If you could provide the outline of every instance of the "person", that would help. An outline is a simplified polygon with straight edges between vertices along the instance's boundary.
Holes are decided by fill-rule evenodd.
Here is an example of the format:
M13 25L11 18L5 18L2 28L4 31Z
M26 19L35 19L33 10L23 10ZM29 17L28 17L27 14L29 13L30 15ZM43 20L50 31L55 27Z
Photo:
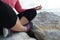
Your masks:
M3 2L7 4L13 8L15 8L19 14L18 15L18 16L20 20L22 25L24 25L30 22L36 15L37 14L36 11L37 10L41 9L41 6L36 7L31 9L26 10L21 8L21 6L18 0L14 1L16 0L11 1L13 0L2 0ZM29 17L29 15L30 15L30 16Z
M0 19L0 28L3 28L4 27L4 28L7 28L15 31L25 31L25 29L20 22L19 18L16 16L15 12L12 10L12 8L9 6L1 1L0 1L0 17L1 19ZM1 31L1 30L0 31ZM0 32L1 33L1 32Z
M42 8L41 6L36 7L31 9L26 10L21 8L21 5L20 5L18 0L0 0L5 3L8 4L12 9L11 10L14 8L16 9L19 14L17 15L17 18L15 20L17 19L18 20L13 28L10 29L14 31L24 31L25 28L24 27L23 25L25 25L31 22L33 19L35 17L37 13L36 13L36 10L38 10ZM13 13L11 14L11 12L10 13L11 15L13 15ZM26 28L29 30L29 27ZM15 19L12 17L12 19ZM6 9L8 11L8 9ZM15 14L16 17L16 14ZM7 20L4 20L7 21ZM3 23L5 23L3 22ZM10 10L10 9L9 9ZM12 23L11 23L12 24ZM6 27L6 26L5 26ZM10 26L9 26L10 27ZM12 26L11 26L12 27Z

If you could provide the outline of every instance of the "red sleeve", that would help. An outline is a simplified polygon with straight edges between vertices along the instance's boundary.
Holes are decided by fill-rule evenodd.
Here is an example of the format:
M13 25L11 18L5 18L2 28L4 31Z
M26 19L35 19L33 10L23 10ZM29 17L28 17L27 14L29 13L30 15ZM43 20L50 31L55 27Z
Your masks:
M26 11L22 9L20 4L18 0L15 5L15 9L16 9L18 13L19 11L19 13L24 11Z

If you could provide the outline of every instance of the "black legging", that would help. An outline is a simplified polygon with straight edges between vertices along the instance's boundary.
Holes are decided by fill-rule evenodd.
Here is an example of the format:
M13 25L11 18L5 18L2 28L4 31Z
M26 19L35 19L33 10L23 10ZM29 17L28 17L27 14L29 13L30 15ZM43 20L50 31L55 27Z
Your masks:
M10 6L9 6L1 1L0 2L0 35L3 34L3 27L11 29L10 28L12 27L16 24L17 16Z
M29 9L19 14L18 15L18 16L20 20L22 16L23 18L23 16L27 18L29 22L33 20L32 19L36 16L37 13L35 9Z
M0 1L0 25L1 27L5 27L10 29L12 27L16 24L17 16L15 12L13 11L11 7L4 3Z

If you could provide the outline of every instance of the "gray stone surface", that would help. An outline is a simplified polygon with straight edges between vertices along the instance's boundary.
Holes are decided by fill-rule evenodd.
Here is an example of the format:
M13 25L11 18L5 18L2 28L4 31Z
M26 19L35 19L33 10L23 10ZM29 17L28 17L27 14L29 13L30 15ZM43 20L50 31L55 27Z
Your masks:
M58 16L55 14L53 13L55 12L51 12L43 11L44 12L40 12L33 21L34 25L35 25L33 30L35 34L35 35L38 39L39 40L60 40L60 16Z
M6 38L5 38L1 36L0 35L0 40L37 40L33 38L32 38L27 35L27 33L23 32L19 32L21 33L15 33L12 35Z
M4 40L6 39L2 37L4 36L0 36L0 40Z

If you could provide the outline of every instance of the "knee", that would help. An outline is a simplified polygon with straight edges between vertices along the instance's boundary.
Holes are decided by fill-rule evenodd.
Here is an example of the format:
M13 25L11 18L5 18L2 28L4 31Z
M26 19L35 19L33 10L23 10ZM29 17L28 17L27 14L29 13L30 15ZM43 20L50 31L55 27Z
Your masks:
M35 9L34 8L32 14L34 17L38 14L37 13Z
M35 9L30 9L31 11L30 12L32 13L30 13L32 16L33 19L37 14L37 13Z
M32 20L36 17L37 13L35 9L30 9L26 12L28 13L24 16L30 21Z
M36 10L34 9L29 9L28 11L29 13L28 14L33 17L31 18L34 18L37 14Z

